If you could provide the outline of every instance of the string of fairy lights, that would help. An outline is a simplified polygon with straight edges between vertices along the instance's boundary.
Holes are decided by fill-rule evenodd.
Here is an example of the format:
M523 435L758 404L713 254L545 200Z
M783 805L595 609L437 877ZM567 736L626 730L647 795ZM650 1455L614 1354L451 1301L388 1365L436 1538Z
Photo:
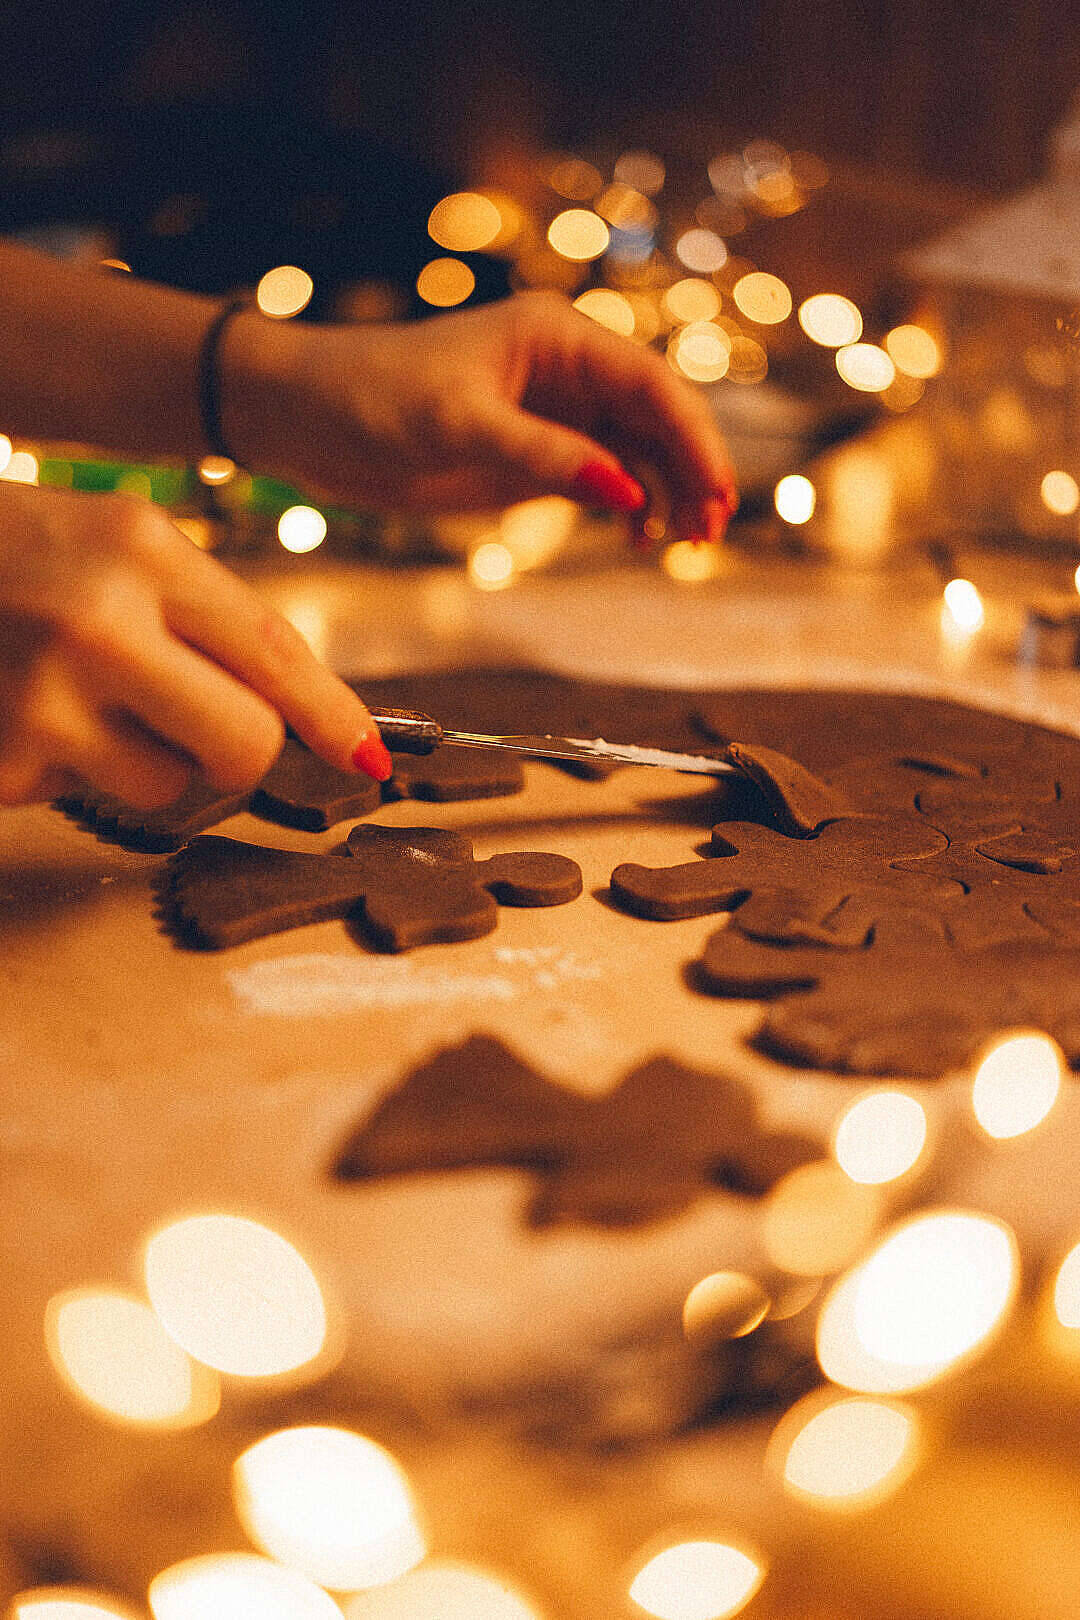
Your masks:
M919 1394L956 1379L963 1400L963 1375L1008 1337L1028 1359L1035 1344L1066 1369L1080 1365L1080 1242L1052 1265L1041 1285L1022 1286L1021 1248L1006 1221L978 1210L923 1208L917 1202L944 1145L966 1127L953 1102L940 1100L935 1111L903 1087L870 1087L844 1106L834 1122L829 1155L780 1179L765 1200L761 1226L770 1275L713 1272L690 1289L681 1315L685 1338L700 1351L756 1333L771 1321L810 1319L822 1383L785 1410L761 1450L765 1478L814 1523L874 1509L930 1465L944 1438L920 1410ZM152 1577L145 1602L153 1620L343 1620L543 1620L543 1609L508 1573L430 1554L425 1511L402 1463L375 1439L336 1424L307 1423L276 1429L246 1447L232 1465L232 1504L248 1548L191 1554ZM289 1240L265 1224L230 1214L184 1216L150 1233L142 1254L143 1293L101 1285L73 1287L51 1298L45 1314L45 1348L66 1390L102 1420L165 1434L213 1421L231 1385L259 1380L262 1392L312 1385L341 1363L346 1339L312 1266ZM727 1620L750 1606L770 1575L770 1551L728 1503L713 1533L679 1537L669 1531L641 1549L609 1612L662 1620ZM1021 1141L1051 1118L1066 1070L1061 1050L1045 1034L1024 1030L1002 1034L975 1064L967 1092L966 1121L1000 1146ZM4 1620L141 1620L133 1601L83 1586L29 1588L11 1601Z

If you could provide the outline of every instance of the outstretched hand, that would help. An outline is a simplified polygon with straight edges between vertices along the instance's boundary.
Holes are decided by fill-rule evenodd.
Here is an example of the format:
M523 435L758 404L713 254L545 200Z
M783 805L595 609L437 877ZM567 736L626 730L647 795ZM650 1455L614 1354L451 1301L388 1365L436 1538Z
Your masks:
M227 792L254 787L282 746L285 721L318 753L341 768L387 778L392 764L366 708L346 685L319 662L295 628L237 577L192 544L157 507L121 496L76 494L0 482L0 804L13 805L55 796L78 781L146 810L172 802L197 764L212 783Z
M659 355L597 326L556 293L538 292L412 324L375 327L320 327L243 315L234 321L224 346L223 418L226 436L242 461L275 468L311 492L346 504L444 511L494 507L554 492L590 504L645 515L648 497L632 470L653 468L667 488L674 530L688 538L719 539L738 500L724 443L702 395L677 377Z

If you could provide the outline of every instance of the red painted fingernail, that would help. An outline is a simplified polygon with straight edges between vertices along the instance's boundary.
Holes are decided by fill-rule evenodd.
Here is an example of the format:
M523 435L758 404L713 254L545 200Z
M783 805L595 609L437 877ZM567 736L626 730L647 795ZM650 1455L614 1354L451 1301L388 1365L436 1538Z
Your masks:
M393 773L393 762L390 754L378 733L374 731L365 735L355 749L352 757L354 766L379 782L386 782Z
M620 468L598 461L593 461L584 465L578 472L574 480L574 488L581 499L622 511L636 511L645 506L647 499L646 492L640 483Z

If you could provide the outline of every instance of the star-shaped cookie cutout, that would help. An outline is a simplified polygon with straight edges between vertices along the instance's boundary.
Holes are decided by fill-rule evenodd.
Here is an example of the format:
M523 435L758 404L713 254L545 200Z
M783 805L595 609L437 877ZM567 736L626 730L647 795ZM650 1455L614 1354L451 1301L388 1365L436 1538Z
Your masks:
M1080 948L1065 948L1050 937L1003 941L971 950L958 949L935 919L920 913L892 913L877 922L867 945L844 950L817 945L781 946L747 938L734 930L720 930L710 938L696 970L699 986L721 996L776 1000L753 1039L756 1046L771 1055L807 1067L842 1072L934 1078L969 1064L988 1040L1004 1030L1026 1027L1042 1029L1058 1041L1072 1066L1080 1068Z
M567 903L582 891L578 864L560 855L527 852L502 854L476 862L469 839L460 834L433 828L395 829L361 823L350 834L345 854L310 854L274 849L213 835L199 836L168 861L160 888L162 918L175 937L198 948L222 948L312 922L349 917L376 948L396 952L420 945L472 939L490 932L497 925L498 905L543 906Z
M611 873L611 892L622 906L640 916L666 920L734 910L733 926L746 935L790 942L810 940L835 945L862 943L874 916L890 906L906 906L919 899L944 904L963 893L961 884L935 874L914 875L900 863L946 851L946 838L913 816L858 817L826 823L812 838L794 839L754 823L723 823L714 828L709 858L663 869L623 863Z
M659 1056L628 1073L607 1097L584 1097L552 1082L496 1039L476 1035L414 1069L351 1136L334 1169L346 1180L496 1166L528 1170L537 1184L528 1219L537 1226L572 1220L603 1225L632 1225L676 1215L718 1186L747 1197L760 1197L786 1172L822 1154L808 1138L763 1127L750 1089L727 1074L708 1074Z

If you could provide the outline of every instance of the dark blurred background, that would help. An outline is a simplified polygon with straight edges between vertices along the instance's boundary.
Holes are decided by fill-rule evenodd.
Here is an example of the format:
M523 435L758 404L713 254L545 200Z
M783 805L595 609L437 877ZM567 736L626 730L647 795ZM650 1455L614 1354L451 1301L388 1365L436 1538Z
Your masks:
M720 0L716 3L504 0L498 7L404 0L392 6L159 0L26 0L0 10L0 229L28 231L61 225L98 225L141 274L214 292L252 282L271 264L296 261L312 272L317 290L310 314L324 314L341 284L375 278L409 289L432 249L424 228L432 203L454 186L485 183L523 194L538 153L558 149L609 159L628 146L654 148L672 165L703 165L723 146L763 137L825 156L850 215L819 224L819 237L850 231L843 255L849 267L870 240L889 252L968 198L1008 191L1039 171L1048 130L1065 115L1080 80L1080 21L1061 0L899 1L881 9L852 0ZM505 260L476 257L477 298L506 289Z

